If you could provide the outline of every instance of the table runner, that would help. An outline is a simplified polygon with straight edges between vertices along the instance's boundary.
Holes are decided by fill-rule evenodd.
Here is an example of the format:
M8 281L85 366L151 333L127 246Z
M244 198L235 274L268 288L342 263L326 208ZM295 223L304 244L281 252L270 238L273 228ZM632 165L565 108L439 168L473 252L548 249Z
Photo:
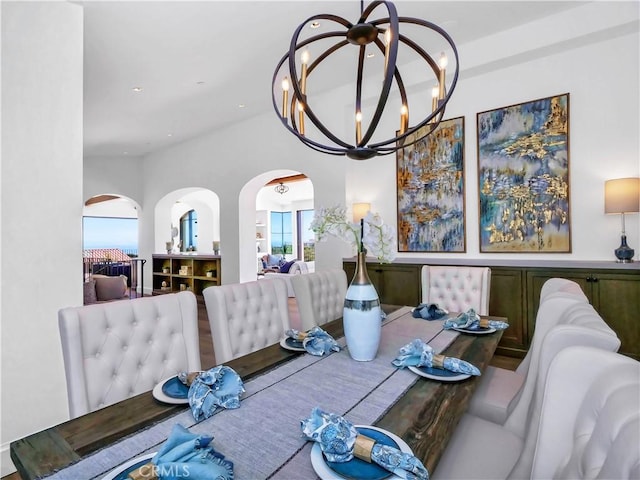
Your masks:
M304 354L245 383L246 392L241 398L241 408L233 410L221 410L208 419L196 424L189 409L121 440L48 477L54 479L102 478L105 474L130 459L158 449L177 422L195 433L205 433L215 436L212 445L234 463L235 478L239 480L265 478L287 479L316 477L310 462L311 443L302 438L300 423L316 405L324 410L342 415L355 424L373 424L390 408L419 377L406 369L397 369L390 363L396 356L400 347L417 337L427 341L438 352L444 350L458 335L456 331L442 330L442 321L428 321L412 318L409 307L405 307L389 315L383 324L381 343L376 358L370 362L357 362L351 359L346 348L339 352L322 357ZM344 347L343 338L338 341Z

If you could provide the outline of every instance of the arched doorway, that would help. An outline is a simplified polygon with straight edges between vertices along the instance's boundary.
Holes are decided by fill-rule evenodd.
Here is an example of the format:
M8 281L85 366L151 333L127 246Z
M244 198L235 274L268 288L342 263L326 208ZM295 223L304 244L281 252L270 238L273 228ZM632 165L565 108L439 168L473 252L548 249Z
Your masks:
M239 227L240 249L240 282L255 280L262 267L261 257L266 254L283 254L287 260L300 259L314 255L314 235L304 234L313 216L314 200L313 185L311 180L300 172L289 170L274 170L256 176L243 187L239 197L241 215ZM288 188L284 189L276 189L281 183Z

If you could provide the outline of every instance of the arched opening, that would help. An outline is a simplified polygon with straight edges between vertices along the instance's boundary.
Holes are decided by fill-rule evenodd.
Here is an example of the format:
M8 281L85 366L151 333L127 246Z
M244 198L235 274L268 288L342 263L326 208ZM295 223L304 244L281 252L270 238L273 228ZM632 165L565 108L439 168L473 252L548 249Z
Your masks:
M102 194L86 199L83 209L83 264L84 304L111 299L99 297L101 292L108 296L113 295L113 299L126 296L138 296L138 280L142 278L142 273L139 269L138 256L139 233L138 224L139 205L130 198L109 194ZM108 289L96 288L95 280L98 276L115 277L123 277L125 290L116 289L112 292L107 292Z
M255 211L255 217L246 219L241 214L240 229L241 248L240 253L240 281L253 281L263 269L263 256L268 255L281 255L285 260L304 259L311 261L315 259L314 234L309 230L314 208L314 195L312 181L302 173L289 170L278 170L263 173L246 184L240 195L240 212Z
M155 226L154 233L154 251L176 253L187 252L213 253L213 241L220 242L220 204L218 195L209 190L201 188L185 188L168 193L156 204L154 215Z

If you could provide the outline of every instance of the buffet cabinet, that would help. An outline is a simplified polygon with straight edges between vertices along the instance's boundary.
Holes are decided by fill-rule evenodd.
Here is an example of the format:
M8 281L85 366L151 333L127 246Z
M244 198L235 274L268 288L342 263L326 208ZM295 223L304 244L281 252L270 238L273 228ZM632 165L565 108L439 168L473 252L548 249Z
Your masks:
M221 257L216 255L166 254L154 254L152 258L153 270L153 294L173 293L185 290L190 291L200 297L204 289L210 286L216 286L221 284Z
M523 357L529 348L534 331L540 291L545 281L554 277L570 279L578 283L593 306L622 341L619 352L640 360L640 267L629 267L607 268L608 262L590 262L586 264L567 262L555 266L549 261L543 266L494 265L475 261L468 266L489 266L491 270L491 280L489 314L508 318L510 326L503 334L497 353L510 356ZM367 263L368 274L378 293L381 303L388 304L417 306L421 300L421 263L401 263L397 261L390 264ZM356 260L343 260L343 267L349 280L354 276ZM438 265L448 265L439 260Z

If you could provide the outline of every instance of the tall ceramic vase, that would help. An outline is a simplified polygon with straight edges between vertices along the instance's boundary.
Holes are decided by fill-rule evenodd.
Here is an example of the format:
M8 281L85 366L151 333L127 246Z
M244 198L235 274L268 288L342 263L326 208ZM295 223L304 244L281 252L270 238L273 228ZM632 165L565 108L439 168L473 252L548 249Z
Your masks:
M366 252L358 252L356 271L346 293L343 312L343 321L345 337L350 355L355 361L372 361L375 357L380 343L381 331L381 309L378 295L368 276L366 266Z

